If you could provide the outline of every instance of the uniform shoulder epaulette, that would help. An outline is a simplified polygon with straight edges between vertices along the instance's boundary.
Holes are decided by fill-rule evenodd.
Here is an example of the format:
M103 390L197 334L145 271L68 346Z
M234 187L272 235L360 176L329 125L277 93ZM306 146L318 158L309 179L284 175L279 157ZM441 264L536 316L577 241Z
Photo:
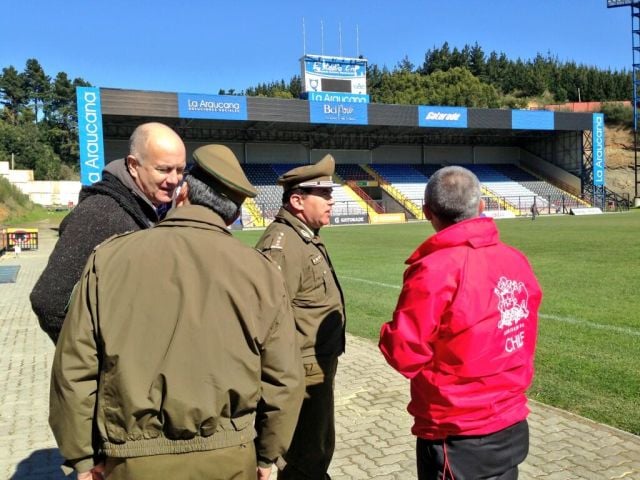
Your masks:
M282 250L284 247L286 236L285 238L284 232L280 231L281 232L276 232L266 240L269 240L262 246L262 250Z

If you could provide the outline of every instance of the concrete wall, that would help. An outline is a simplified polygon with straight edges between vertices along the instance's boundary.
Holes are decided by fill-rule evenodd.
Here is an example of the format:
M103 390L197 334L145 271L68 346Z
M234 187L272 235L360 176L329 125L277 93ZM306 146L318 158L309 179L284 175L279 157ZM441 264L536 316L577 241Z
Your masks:
M32 202L45 206L73 206L77 205L81 185L79 181L34 181L33 171L29 170L10 170L9 166L9 162L0 162L0 175L8 179L8 181L28 196Z
M299 144L277 144L255 143L246 143L246 157L250 163L269 164L287 163L298 164L304 164L308 163L309 155L307 148Z
M34 174L32 170L9 170L8 172L7 179L12 183L27 182L34 181Z
M473 163L473 146L427 146L425 149L425 153L424 164L450 165L467 164Z
M532 171L540 174L544 177L555 180L555 183L567 190L573 191L575 193L579 193L581 190L581 182L580 178L540 158L525 151L522 151L521 165Z
M327 154L331 154L335 159L336 163L341 164L366 164L371 163L371 151L367 150L353 150L331 149L313 149L310 153L310 159L311 163L316 163L320 160Z
M520 162L521 154L521 149L517 147L501 147L481 146L473 147L473 163L478 164L517 164Z
M422 151L421 146L399 146L383 145L372 151L372 162L375 164L412 164L421 163Z

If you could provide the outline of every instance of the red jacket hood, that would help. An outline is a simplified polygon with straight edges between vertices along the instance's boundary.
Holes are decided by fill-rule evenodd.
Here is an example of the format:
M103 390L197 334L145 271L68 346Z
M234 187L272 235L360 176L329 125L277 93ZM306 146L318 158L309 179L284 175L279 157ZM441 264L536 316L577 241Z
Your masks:
M430 237L418 247L410 257L404 262L410 265L433 252L445 248L463 245L467 245L473 248L477 248L489 245L497 244L499 241L499 234L493 219L488 217L476 217L476 218L465 220L444 229Z

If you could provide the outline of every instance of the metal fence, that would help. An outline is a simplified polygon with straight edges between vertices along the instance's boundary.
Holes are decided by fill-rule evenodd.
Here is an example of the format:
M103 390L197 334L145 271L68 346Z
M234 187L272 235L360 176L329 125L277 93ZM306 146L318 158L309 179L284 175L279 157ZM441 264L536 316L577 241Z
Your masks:
M569 214L573 208L578 208L591 206L592 202L588 198L580 199L571 195L537 195L533 196L506 196L502 197L486 196L481 197L485 203L485 210L510 212L517 216L527 216L532 214L532 207L535 207L536 215ZM412 199L413 202L422 207L423 203L423 199ZM614 208L621 208L617 204ZM605 208L601 209L605 212ZM606 211L610 211L608 207Z
M528 216L532 214L532 205L536 210L536 215L571 214L571 209L592 206L598 207L603 211L620 211L629 209L629 199L618 196L604 195L597 197L585 194L580 199L571 195L507 196L503 197L483 196L485 203L485 210L509 212L516 216ZM358 215L364 213L361 204L355 201L341 201L334 204L332 215ZM280 204L266 203L257 203L266 220L273 220L281 206ZM385 211L383 201L375 201L379 208L368 205L366 211L367 215L376 211ZM421 208L423 207L424 199L408 199Z

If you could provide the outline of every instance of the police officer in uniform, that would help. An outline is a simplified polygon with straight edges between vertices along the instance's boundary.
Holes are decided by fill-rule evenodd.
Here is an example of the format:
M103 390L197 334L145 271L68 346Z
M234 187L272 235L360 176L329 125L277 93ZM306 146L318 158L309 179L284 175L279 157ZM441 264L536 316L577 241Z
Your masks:
M291 446L284 458L286 465L279 473L278 479L328 479L327 472L335 447L334 404L334 381L338 356L345 351L345 315L343 294L324 244L319 235L320 228L328 224L333 203L332 188L337 185L332 180L336 162L331 155L327 155L316 164L294 168L281 176L277 182L284 187L283 205L272 224L267 228L256 247L276 262L281 269L292 304L305 373L306 393Z
M254 249L233 238L227 227L238 217L243 199L257 195L230 149L221 145L206 145L193 152L195 164L186 177L175 208L155 228L118 236L99 245L89 258L62 329L53 364L50 400L50 424L67 465L78 472L78 479L101 478L102 471L109 480L186 479L269 479L271 465L283 456L293 436L304 391L303 374L290 301L278 267Z

